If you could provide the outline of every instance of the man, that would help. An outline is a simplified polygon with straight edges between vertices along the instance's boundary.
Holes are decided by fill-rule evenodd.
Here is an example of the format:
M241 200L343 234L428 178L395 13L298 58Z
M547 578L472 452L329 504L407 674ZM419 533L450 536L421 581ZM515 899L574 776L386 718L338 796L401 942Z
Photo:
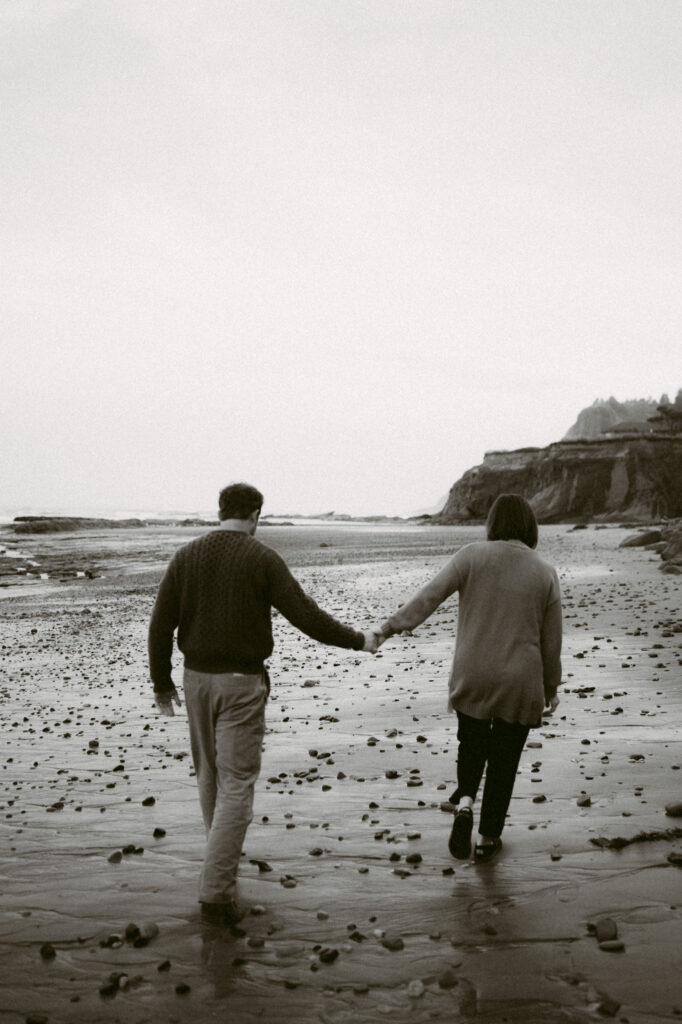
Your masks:
M376 653L377 639L372 631L360 632L341 624L306 595L278 553L254 539L264 498L256 488L242 482L225 487L219 495L219 528L181 547L174 555L161 582L150 621L148 641L150 668L157 706L163 715L174 715L173 702L181 703L170 674L174 632L177 628L177 644L184 657L184 687L192 752L208 843L198 891L203 919L218 925L232 925L242 917L235 899L237 872L245 834L252 817L254 787L259 773L269 681L264 663L273 651L271 608L276 607L295 627L324 644Z

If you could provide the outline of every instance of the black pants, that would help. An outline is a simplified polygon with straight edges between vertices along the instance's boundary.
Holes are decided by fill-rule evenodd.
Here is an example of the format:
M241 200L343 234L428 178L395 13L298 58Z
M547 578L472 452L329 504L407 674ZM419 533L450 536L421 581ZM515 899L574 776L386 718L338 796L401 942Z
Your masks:
M500 719L480 720L457 712L458 726L457 789L450 799L455 805L463 795L475 799L485 770L486 775L483 793L479 826L479 832L486 837L496 838L501 835L511 798L521 754L529 732L529 726L508 723Z

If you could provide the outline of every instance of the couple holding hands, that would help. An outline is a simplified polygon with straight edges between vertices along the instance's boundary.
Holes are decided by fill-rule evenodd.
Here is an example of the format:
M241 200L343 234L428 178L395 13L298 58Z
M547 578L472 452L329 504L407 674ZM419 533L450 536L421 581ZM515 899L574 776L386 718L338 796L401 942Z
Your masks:
M347 627L318 607L302 589L278 554L254 538L264 497L249 484L232 484L219 493L220 526L177 550L161 582L149 625L149 661L157 708L164 714L173 714L173 703L181 703L170 675L174 635L184 658L184 688L192 752L208 841L199 889L202 917L211 923L230 926L243 916L236 902L237 871L245 834L252 816L254 786L259 774L269 680L264 663L272 652L271 608L275 607L296 627L321 643L373 653L395 634L415 629L456 591L460 598L455 654L449 680L448 705L458 716L457 787L444 808L455 812L448 847L454 858L466 859L471 855L474 802L485 774L474 860L485 864L497 854L521 755L530 729L540 725L544 708L555 711L561 674L562 611L558 573L535 553L539 529L532 508L520 494L499 495L489 511L485 540L461 547L429 582L380 625L362 633Z

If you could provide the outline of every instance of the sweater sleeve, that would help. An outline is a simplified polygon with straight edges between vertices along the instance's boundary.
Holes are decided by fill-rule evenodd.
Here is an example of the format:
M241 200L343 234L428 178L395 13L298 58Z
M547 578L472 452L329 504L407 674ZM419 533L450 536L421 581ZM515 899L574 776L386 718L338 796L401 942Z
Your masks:
M459 552L453 556L439 573L383 623L381 627L381 634L387 638L404 630L411 630L426 620L446 598L459 589L461 580Z
M318 606L312 598L307 595L281 558L273 552L267 563L266 570L270 591L270 599L273 606L284 615L290 623L310 637L322 643L347 649L362 650L364 646L364 637L362 633L341 623Z
M547 702L554 697L561 682L562 668L561 664L562 628L562 611L560 589L558 579L554 574L552 586L548 603L546 608L541 631L541 647L543 666L543 681L545 698Z
M155 692L160 693L169 691L174 686L171 674L171 663L174 633L179 621L179 603L175 579L174 562L172 560L160 584L150 621L148 635L148 649L150 672Z

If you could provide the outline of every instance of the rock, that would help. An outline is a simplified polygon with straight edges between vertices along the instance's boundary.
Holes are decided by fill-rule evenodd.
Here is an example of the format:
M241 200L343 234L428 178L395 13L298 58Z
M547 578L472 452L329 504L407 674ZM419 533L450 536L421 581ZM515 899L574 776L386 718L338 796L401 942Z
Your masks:
M401 937L386 933L381 937L381 945L388 950L393 951L399 951L404 949L404 943Z
M682 817L682 802L673 802L665 805L665 812L667 816L672 817Z
M123 855L121 851L115 851L111 853L107 859L109 863L120 863Z
M333 963L338 957L339 953L337 949L329 948L325 948L320 952L319 957L320 962L327 964Z
M673 851L667 855L667 861L675 866L682 867L682 852Z
M456 986L458 983L458 979L453 969L448 967L438 978L438 984L441 989L449 989Z
M175 986L175 991L177 995L184 995L188 994L191 990L191 988L188 984L184 983L180 983Z
M142 806L151 806L155 805L156 801L154 796L150 796L145 798L142 802Z
M30 1014L26 1017L25 1024L48 1024L49 1019L47 1015L39 1014Z
M650 530L627 538L620 543L618 547L633 547L644 546L662 541L662 533L658 530Z
M271 866L266 862L262 860L252 859L248 862L257 866L260 873L264 873L269 872L273 870Z
M53 960L56 956L56 951L53 945L49 942L41 945L40 950L40 955L43 960L48 961Z
M599 948L604 951L613 952L622 952L625 948L624 942L620 940L610 940L599 943Z
M162 828L158 827L153 830L153 837L157 839L166 836L166 830Z
M413 979L408 983L407 992L408 997L413 998L419 998L424 994L425 988L423 982L419 979Z
M595 932L597 939L600 943L617 939L618 935L617 923L612 918L602 918L596 922L595 928Z
M582 796L577 799L577 807L591 807L591 796Z
M599 1014L606 1017L615 1017L619 1010L621 1005L619 1002L609 998L604 998L601 1002L598 1007Z
M494 498L502 492L518 492L532 503L538 522L556 522L583 517L628 515L633 518L675 517L682 515L682 493L676 483L682 476L682 437L659 435L609 436L596 440L558 441L546 447L486 452L482 463L469 470L452 486L443 510L430 521L436 525L485 520Z

